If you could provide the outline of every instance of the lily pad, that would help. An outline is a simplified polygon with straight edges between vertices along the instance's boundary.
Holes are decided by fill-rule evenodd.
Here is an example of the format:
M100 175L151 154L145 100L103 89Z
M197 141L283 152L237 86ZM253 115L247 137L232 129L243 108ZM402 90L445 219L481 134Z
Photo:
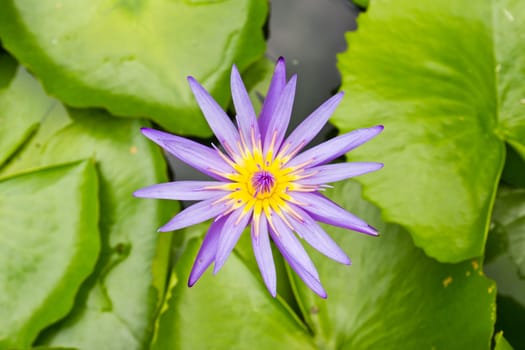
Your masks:
M39 346L38 346L36 347L32 347L31 350L78 350L73 348L57 347Z
M313 332L319 348L338 349L489 349L495 318L496 284L484 276L480 259L475 259L457 264L442 264L426 256L422 250L414 246L409 234L397 225L385 225L379 218L379 210L360 198L360 189L357 184L348 181L336 185L335 189L328 190L327 195L346 209L358 215L379 229L381 236L377 238L326 226L327 231L352 259L352 266L339 265L310 249L310 254L319 271L320 278L328 294L326 301L316 296L294 275L296 294L306 322Z
M186 83L186 76L191 75L197 78L224 107L229 101L229 90L224 88L228 83L231 66L235 62L241 71L261 57L266 49L262 29L266 19L268 3L263 0L168 1L109 1L105 0L73 2L65 1L52 2L42 1L8 0L3 2L0 14L0 37L5 48L40 77L47 91L68 104L76 107L101 106L120 116L148 116L165 128L173 132L207 136L210 132Z
M93 270L98 257L99 250L97 177L94 165L90 160L40 170L11 177L0 180L0 274L0 345L1 349L28 348L41 330L66 315L73 306L74 299L82 283Z
M525 280L524 269L525 249L524 245L525 239L525 189L515 189L504 187L498 191L492 221L492 225L488 238L486 252L488 257L485 267L486 274L495 280L498 286L496 330L504 330L505 338L517 349L525 348L525 339L523 335L523 325L525 321Z
M525 2L516 0L474 2L467 0L451 1L445 0L401 1L373 0L366 13L360 15L358 32L348 34L349 50L339 56L339 67L343 80L342 89L348 94L332 120L342 131L383 123L386 128L380 138L351 153L351 160L375 160L385 162L384 170L359 179L364 185L364 195L381 208L386 221L400 224L410 232L416 245L424 249L427 254L444 262L456 262L482 255L492 206L505 157L505 140L524 157L525 153L525 31Z
M525 278L525 189L519 189L503 188L498 193L493 215L493 224L505 233L505 249L516 266L519 273L524 280Z
M513 350L512 346L508 343L508 341L504 338L503 333L504 332L500 332L496 334L495 339L495 346L494 350Z
M4 53L0 53L0 126L0 166L2 166L29 137L37 130L39 123L50 109L55 101L49 98L43 93L43 89L37 81L30 76L24 68L20 67L14 59ZM28 99L32 102L27 103Z
M502 180L506 183L513 186L518 187L525 188L525 159L520 156L516 150L509 146L506 146L506 157L504 169L502 175Z
M169 290L163 310L158 321L158 331L151 349L241 349L249 347L251 349L295 349L299 350L316 349L307 330L279 298L275 299L268 293L262 281L253 274L252 270L245 265L237 254L232 254L219 274L213 277L209 271L204 274L197 284L190 289L186 283L201 241L193 238L173 270Z
M167 181L165 162L159 150L140 134L139 128L150 124L140 119L129 120L113 118L103 111L67 109L57 101L30 143L14 157L3 171L3 175L17 173L36 167L72 161L90 157L96 162L100 180L100 208L101 254L93 274L82 287L74 308L66 319L54 325L38 338L38 344L86 349L142 349L150 341L154 318L163 296L169 258L170 234L159 234L155 232L159 222L167 221L177 210L177 202L148 201L135 199L132 194L136 189L155 183Z
M370 0L353 0L354 3L360 7L366 9L369 5Z

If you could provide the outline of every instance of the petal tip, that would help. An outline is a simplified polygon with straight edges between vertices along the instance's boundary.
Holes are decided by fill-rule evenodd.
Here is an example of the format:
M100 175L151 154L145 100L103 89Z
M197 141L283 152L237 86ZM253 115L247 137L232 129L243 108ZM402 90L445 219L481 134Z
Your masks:
M201 91L201 90L205 90L204 89L201 85L197 80L197 79L192 76L188 76L187 79L188 82L190 86L190 88L194 94L194 95Z
M366 233L368 233L373 236L379 236L379 234L378 230L374 227L370 225L367 225L369 229Z
M195 264L190 273L187 284L189 288L193 287L198 281L202 275L205 271L204 270L202 271L197 272L195 269Z
M169 134L169 133L154 129L150 128L144 128L141 128L141 133L146 137L152 141L156 143L162 147L162 144L164 140L174 137L174 135Z
M220 270L224 264L224 262L221 263L221 262L216 258L213 270L213 275L216 275Z
M156 132L158 131L156 130L151 128L145 127L141 127L143 128L140 128L141 133L145 136L149 138Z
M165 225L157 229L157 232L167 232L174 231L174 230L168 227L165 227L168 225Z
M349 266L352 265L351 259L348 257L346 255L344 260L343 258L340 262L345 265Z
M320 289L322 290L316 291L314 292L319 296L324 299L327 299L328 296L325 290L324 289Z

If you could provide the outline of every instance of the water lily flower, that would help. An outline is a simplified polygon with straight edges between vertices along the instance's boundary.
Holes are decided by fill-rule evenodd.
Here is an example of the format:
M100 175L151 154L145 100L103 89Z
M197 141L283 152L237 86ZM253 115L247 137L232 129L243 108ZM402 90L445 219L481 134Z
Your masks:
M290 120L296 85L296 75L286 82L285 60L281 57L277 62L271 83L258 119L237 68L233 66L231 74L231 91L236 113L236 125L203 87L192 77L188 77L190 87L210 127L221 145L208 147L188 139L153 129L143 128L142 133L177 158L212 178L215 181L178 181L154 185L135 191L135 197L198 201L180 212L158 230L162 232L181 229L213 218L189 277L188 285L192 287L213 262L215 274L221 269L246 227L250 226L253 251L264 282L271 295L276 297L276 274L272 252L270 238L292 268L313 291L325 299L326 294L315 267L298 238L302 239L323 254L342 264L350 264L350 259L316 221L376 236L377 231L361 219L343 209L321 193L327 184L380 169L384 165L374 162L328 163L371 139L383 130L383 125L360 129L341 135L300 153L323 127L343 97L342 91L324 102L286 138L285 134Z

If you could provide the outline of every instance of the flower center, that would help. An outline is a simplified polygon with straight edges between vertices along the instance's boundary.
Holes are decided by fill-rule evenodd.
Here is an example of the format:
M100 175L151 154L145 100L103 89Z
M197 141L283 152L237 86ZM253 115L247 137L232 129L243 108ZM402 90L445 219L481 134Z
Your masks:
M251 179L251 183L254 190L253 196L259 198L265 198L269 197L272 193L276 183L274 175L270 172L265 170L254 172Z

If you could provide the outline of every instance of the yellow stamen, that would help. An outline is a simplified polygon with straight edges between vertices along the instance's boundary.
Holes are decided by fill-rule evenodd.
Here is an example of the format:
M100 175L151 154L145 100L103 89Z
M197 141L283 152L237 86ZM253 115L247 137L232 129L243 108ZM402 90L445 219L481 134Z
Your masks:
M289 193L293 191L302 192L310 192L318 190L318 186L300 185L295 181L312 175L304 172L303 166L311 162L308 161L298 166L286 167L290 152L285 159L286 147L274 157L277 132L273 133L270 145L263 156L261 140L255 137L255 131L253 127L248 135L240 135L240 139L237 145L238 153L231 158L217 149L219 156L233 168L234 172L221 175L233 182L226 184L206 187L206 189L229 191L227 195L215 202L217 203L226 202L228 209L222 216L227 215L233 211L239 209L243 210L237 222L247 215L251 215L255 235L259 236L261 215L265 216L270 226L275 231L272 215L277 215L293 231L293 227L287 216L302 222L301 216L286 203L302 204L292 198ZM251 142L251 147L246 143Z

